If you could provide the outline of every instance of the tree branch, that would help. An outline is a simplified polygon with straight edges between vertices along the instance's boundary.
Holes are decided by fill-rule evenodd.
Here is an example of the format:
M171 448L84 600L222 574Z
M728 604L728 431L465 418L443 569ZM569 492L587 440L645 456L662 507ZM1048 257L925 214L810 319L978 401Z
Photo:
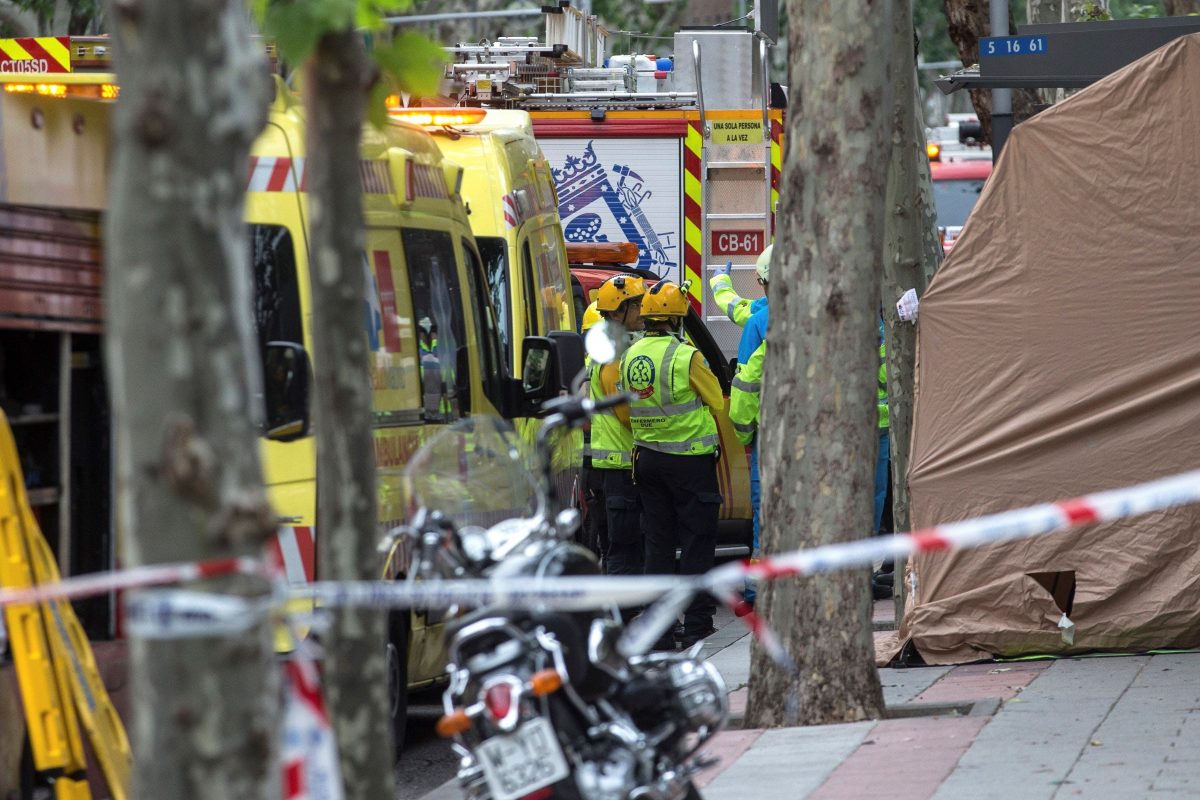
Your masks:
M10 0L0 0L0 24L7 26L11 34L18 37L29 36L36 36L38 32L38 19L36 13L21 7Z
M70 0L56 0L54 7L53 16L49 23L49 31L52 36L65 36L69 34L69 30L72 14L72 9Z

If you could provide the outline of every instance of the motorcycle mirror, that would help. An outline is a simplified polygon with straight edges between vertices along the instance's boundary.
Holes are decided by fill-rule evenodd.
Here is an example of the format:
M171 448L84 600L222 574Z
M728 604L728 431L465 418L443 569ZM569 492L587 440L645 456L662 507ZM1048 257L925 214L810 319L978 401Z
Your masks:
M621 625L614 619L601 617L593 620L589 631L588 644L588 655L589 661L619 680L626 680L625 661L614 649L621 631Z
M555 518L555 529L558 536L564 539L571 537L579 527L581 520L581 516L578 510L573 508L566 508L558 513Z
M481 563L487 560L490 554L490 547L486 529L476 526L465 526L460 531L460 537L462 550L467 559L475 563Z
M649 607L638 617L632 621L622 634L616 645L617 652L624 658L642 656L650 652L654 646L675 624L678 618L692 602L696 590L689 586L684 586L669 592Z
M617 360L625 348L625 330L622 325L606 320L602 320L590 328L585 336L585 349L593 363L604 364L612 363Z

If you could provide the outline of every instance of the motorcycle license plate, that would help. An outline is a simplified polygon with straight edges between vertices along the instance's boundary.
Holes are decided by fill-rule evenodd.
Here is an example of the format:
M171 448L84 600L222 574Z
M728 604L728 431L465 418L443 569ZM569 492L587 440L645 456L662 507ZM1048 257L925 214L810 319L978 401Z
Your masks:
M480 743L478 753L493 800L515 800L561 780L569 776L569 769L550 722L538 717L525 723L512 734L490 738Z

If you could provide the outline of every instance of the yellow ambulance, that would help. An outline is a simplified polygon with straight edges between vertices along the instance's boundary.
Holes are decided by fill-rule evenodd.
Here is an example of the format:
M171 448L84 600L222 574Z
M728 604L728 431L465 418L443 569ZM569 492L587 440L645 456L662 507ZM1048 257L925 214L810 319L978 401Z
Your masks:
M411 455L439 428L472 413L531 418L541 400L559 394L583 362L579 337L536 338L536 334L556 330L548 314L533 328L520 324L516 343L495 316L489 280L492 267L476 246L463 197L465 168L444 158L432 136L417 126L393 120L384 131L365 128L360 166L366 235L363 268L367 288L363 314L370 354L380 531L399 525L405 514L402 472ZM311 316L306 239L309 216L303 110L280 83L267 127L252 149L246 199L255 287L255 322L263 351L266 414L265 478L283 525L273 552L292 581L309 581L315 578L316 443L308 422L307 353L311 347ZM388 647L394 731L399 746L405 733L406 687L426 686L444 675L441 618L421 612L391 614ZM550 351L556 368L549 382L527 391L510 373L507 359L538 348ZM542 254L555 241L533 225L519 240L526 251ZM380 565L386 577L399 577L403 564Z
M366 295L362 316L369 346L381 534L403 518L401 478L407 460L432 434L466 415L491 414L510 418L535 416L542 400L558 395L583 364L582 343L574 333L549 338L525 335L553 330L548 316L536 325L503 329L493 308L485 262L477 248L463 200L464 168L443 158L432 137L418 126L393 121L384 130L364 129L360 166L366 235L362 263ZM312 302L309 278L309 215L303 110L292 92L278 79L267 126L253 146L248 167L245 205L254 287L253 315L263 358L265 424L262 445L265 480L281 526L269 552L293 582L316 578L317 464L314 432L310 420ZM47 130L68 130L87 100L88 134L107 138L109 105L120 95L115 76L98 62L96 71L79 70L69 75L34 74L0 75L6 93L32 97ZM388 644L393 724L399 745L404 737L408 687L427 685L445 674L440 622L422 613L392 613ZM533 351L545 352L546 372L514 379L506 363ZM520 240L532 254L555 248L530 227ZM102 213L107 175L96 176L95 210ZM380 575L398 578L404 565L381 560Z
M530 115L526 111L459 108L391 109L391 118L420 125L432 134L443 155L466 168L462 191L488 280L488 288L500 322L506 362L515 375L521 375L520 350L523 337L533 335L548 336L556 331L576 331L571 279L550 166L535 139Z
M497 313L505 361L513 376L523 376L521 350L524 337L537 336L555 339L576 331L576 303L551 169L533 134L533 125L529 112L461 107L392 109L388 113L393 120L419 125L433 136L444 157L465 168L462 194L484 267L490 297ZM554 479L559 497L574 497L582 461L582 434L575 432L561 440L554 452ZM537 428L528 423L517 423L523 437L532 438Z

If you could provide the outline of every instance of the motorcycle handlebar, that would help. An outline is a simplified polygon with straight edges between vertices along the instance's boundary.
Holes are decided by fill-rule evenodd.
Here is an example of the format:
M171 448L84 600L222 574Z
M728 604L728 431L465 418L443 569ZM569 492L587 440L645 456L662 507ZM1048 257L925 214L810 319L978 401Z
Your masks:
M594 401L587 398L580 398L568 395L547 401L542 407L546 415L544 427L550 429L564 425L574 425L591 419L597 412L609 409L632 401L634 396L630 393L618 393Z
M594 406L592 410L599 411L630 403L637 397L633 392L625 392L612 395L593 402Z

